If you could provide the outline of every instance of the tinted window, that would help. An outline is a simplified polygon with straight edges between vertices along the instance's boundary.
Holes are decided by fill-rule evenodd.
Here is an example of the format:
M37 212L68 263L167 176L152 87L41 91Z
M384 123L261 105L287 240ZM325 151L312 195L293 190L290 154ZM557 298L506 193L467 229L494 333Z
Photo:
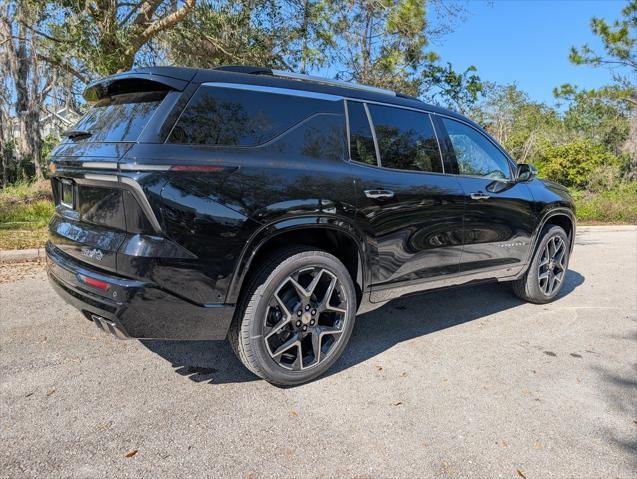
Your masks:
M294 158L300 156L305 156L317 159L332 160L343 160L345 144L344 137L344 116L335 114L319 114L287 131L266 147L262 147L264 151L271 152L285 158Z
M376 105L369 105L379 147L382 166L392 168L407 170L414 170L430 172L442 172L442 162L436 138L431 121L428 114L408 110Z
M369 121L363 103L349 101L347 102L350 133L350 148L352 160L361 162L377 166L377 161L374 143Z
M460 174L501 179L506 179L510 177L509 162L502 152L482 134L475 129L457 121L443 118L442 121L448 133L458 165Z
M135 93L116 95L100 101L94 105L80 121L71 129L76 130L85 130L91 133L91 136L79 137L74 141L103 142L136 141L143 129L167 93L163 92Z
M297 123L320 111L334 111L333 102L305 97L238 89L209 87L203 86L197 91L186 107L174 128L168 141L174 143L231 146L253 146L265 143Z

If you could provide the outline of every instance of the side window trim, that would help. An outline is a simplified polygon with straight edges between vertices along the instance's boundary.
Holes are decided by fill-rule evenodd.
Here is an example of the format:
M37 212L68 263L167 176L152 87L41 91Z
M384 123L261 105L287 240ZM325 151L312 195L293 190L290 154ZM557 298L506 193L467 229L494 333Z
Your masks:
M363 103L364 109L366 113L369 124L371 131L375 149L377 164L378 167L382 167L380 156L380 152L378 144L377 137L375 129L369 109L367 103Z
M440 156L440 160L442 168L442 174L446 174L445 162L444 160L438 135L431 113L427 112L427 115L431 124L434 134L438 148L438 149Z
M345 129L347 148L348 158L347 156L348 161L352 161L351 150L350 122L349 117L349 109L348 100L344 99L343 103L345 122Z
M445 118L460 123L472 129L494 146L499 151L500 151L507 161L509 172L509 178L504 180L495 178L492 180L499 181L503 181L510 182L514 177L514 162L505 150L493 139L487 134L486 134L479 129L467 122L461 119L439 113L432 113L438 117ZM458 168L458 174L456 175L477 178L484 178L481 176L469 175L460 173ZM449 138L448 132L446 130L442 121L439 121L442 129L444 129L444 134ZM457 166L457 159L455 156L455 152L452 153Z

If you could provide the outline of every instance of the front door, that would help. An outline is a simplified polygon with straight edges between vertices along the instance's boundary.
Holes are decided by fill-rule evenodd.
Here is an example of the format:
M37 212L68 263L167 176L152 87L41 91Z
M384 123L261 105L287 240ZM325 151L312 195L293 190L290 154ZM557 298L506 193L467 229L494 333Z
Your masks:
M444 117L440 117L435 120L443 140L441 144L448 154L453 156L458 168L458 180L462 187L466 200L464 219L463 250L460 265L460 272L481 271L489 271L498 272L493 276L508 276L519 272L524 266L531 244L534 225L536 224L533 197L527 184L513 181L513 165L499 148L487 136L477 129L465 123Z
M370 244L372 293L371 302L381 302L421 288L417 286L429 279L457 273L462 249L462 232L464 193L455 175L446 175L430 117L427 113L385 106L348 101L348 116L350 127L350 150L352 158L352 171L357 187L357 215Z

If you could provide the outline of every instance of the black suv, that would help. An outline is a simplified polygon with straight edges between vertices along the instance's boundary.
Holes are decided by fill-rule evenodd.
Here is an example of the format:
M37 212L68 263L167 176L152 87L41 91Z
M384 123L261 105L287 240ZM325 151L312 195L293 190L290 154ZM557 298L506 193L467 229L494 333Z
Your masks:
M351 335L356 315L380 306L392 299L423 290L488 281L512 281L515 294L538 304L553 300L563 286L575 234L574 203L563 186L537 179L533 166L515 163L485 131L465 117L392 91L256 67L224 67L212 70L158 67L137 70L96 81L85 90L85 98L94 105L52 153L50 166L57 213L50 222L51 239L47 246L49 279L59 294L99 327L121 337L175 339L229 339L241 361L258 376L278 385L298 384L318 376L337 360Z

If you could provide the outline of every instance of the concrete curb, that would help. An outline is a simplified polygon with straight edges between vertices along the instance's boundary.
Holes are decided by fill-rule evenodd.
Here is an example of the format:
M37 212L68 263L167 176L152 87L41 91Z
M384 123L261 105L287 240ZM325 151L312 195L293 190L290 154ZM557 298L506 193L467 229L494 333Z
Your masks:
M637 225L585 225L579 226L579 224L576 228L577 233L583 232L604 231L608 232L613 231L637 231Z
M45 258L45 248L39 248L37 249L13 250L0 250L0 264L7 263L38 261ZM587 226L577 226L577 233L581 233L597 231L637 231L637 225L591 225Z
M0 264L23 262L37 261L45 258L45 248L39 248L37 249L11 250L0 250Z

